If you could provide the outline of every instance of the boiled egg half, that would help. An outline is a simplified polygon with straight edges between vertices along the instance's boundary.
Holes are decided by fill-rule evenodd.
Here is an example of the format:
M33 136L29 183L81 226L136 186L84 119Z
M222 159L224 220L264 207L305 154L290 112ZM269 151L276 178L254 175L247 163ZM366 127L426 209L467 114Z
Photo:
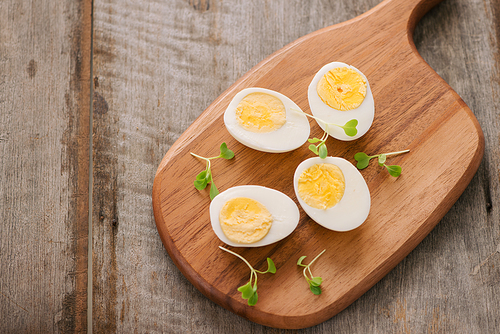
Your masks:
M292 199L279 191L267 187L252 185L244 185L230 188L216 196L210 203L210 217L212 228L219 239L227 245L235 247L254 247L265 246L281 240L293 232L298 224L300 216L298 207Z
M370 209L371 199L369 189L363 177L354 165L342 158L336 157L328 157L324 159L315 157L306 160L299 164L294 175L294 185L295 193L300 205L310 218L327 229L338 231L347 231L357 228L367 219Z
M228 106L224 115L224 123L229 133L237 140L243 144L253 149L265 152L274 153L278 153L290 151L299 147L307 141L310 133L310 128L309 123L305 115L301 113L301 109L290 99L282 94L268 89L260 88L247 88L237 93Z
M312 114L321 120L317 122L323 130L327 131L333 137L340 140L347 141L354 140L364 135L369 129L373 122L375 109L373 97L369 83L364 74L354 67L341 62L332 62L322 67L316 74L310 84L308 90L308 96L309 104ZM337 125L343 125L355 118L358 122L356 135L351 137L345 134L344 130ZM327 126L322 122L337 124Z

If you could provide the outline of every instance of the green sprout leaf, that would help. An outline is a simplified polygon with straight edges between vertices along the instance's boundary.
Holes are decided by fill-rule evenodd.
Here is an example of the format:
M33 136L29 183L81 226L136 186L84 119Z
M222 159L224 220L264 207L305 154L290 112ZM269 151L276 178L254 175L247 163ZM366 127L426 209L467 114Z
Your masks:
M258 295L256 290L256 286L255 288L255 291L253 295L249 298L248 299L248 304L249 306L253 306L256 305L256 304L258 300Z
M276 268L274 263L271 258L267 258L268 266L268 268L265 273L269 272L270 273L275 274L276 272Z
M309 288L312 293L316 295L320 295L322 291L320 286L322 283L322 278L318 276L313 276L310 266L327 250L325 249L319 254L308 264L303 264L303 262L306 257L307 256L302 256L298 259L297 264L299 266L304 267L303 272L303 274L308 284L309 284Z
M307 140L309 141L308 142L312 143L316 143L322 140L318 139L319 138L311 138Z
M386 168L391 176L396 177L400 176L402 171L401 167L397 165L385 165L388 156L406 153L410 150L404 150L402 151L386 153L370 156L363 152L359 152L355 154L354 158L357 162L356 167L361 170L365 168L369 165L369 161L374 158L377 158L379 166Z
M311 285L320 286L322 282L322 278L320 277L313 277L311 281L310 282Z
M320 295L322 292L321 287L319 286L315 286L310 284L309 288L312 293L316 295Z
M354 119L353 119L349 121L343 126L340 127L343 128L346 135L352 137L353 137L357 134L357 130L356 126L358 125L358 120Z
M369 164L369 162L371 158L366 154L362 152L358 152L357 154L356 152L354 159L358 162L357 164L357 168L361 170L362 169L366 168Z
M219 193L218 189L217 188L213 182L213 180L211 183L209 195L211 200L213 200Z
M401 172L402 172L402 168L400 166L396 165L385 165L386 168L391 176L396 177L400 176Z
M244 285L239 287L240 288L236 289L242 293L242 299L249 299L255 292L252 287L251 282L248 282L248 283Z
M234 156L234 152L231 150L227 148L227 144L224 142L223 142L220 147L220 157L225 158L223 159L229 160L233 158Z
M250 279L248 283L244 285L239 287L237 290L242 293L242 299L246 299L249 306L253 306L258 302L257 285L257 273L262 274L270 273L275 274L276 272L276 268L274 263L271 258L267 258L267 262L268 266L267 270L263 272L254 269L245 258L240 255L221 246L219 248L239 258L249 267L251 271L250 275Z
M206 170L205 170L201 172L196 176L196 180L197 180L201 181L206 180L207 172Z
M207 180L205 179L201 180L196 180L194 181L194 185L197 190L202 190L206 188L207 184Z
M202 190L206 188L209 183L211 184L209 194L211 200L220 193L217 188L213 182L213 179L211 169L211 165L210 160L220 158L228 159L232 159L234 156L234 152L227 148L227 144L223 142L220 146L220 155L215 157L208 158L200 156L191 152L191 155L203 160L206 162L206 169L198 174L194 182L194 185L197 190Z
M298 259L297 264L299 266L304 266L306 265L302 265L302 261L308 256L302 256Z
M319 154L318 154L321 159L325 159L326 158L328 153L327 150L326 144L323 142L324 143L320 144L319 149Z
M317 155L319 154L318 151L317 147L316 146L311 144L310 146L309 144L309 150L310 150Z

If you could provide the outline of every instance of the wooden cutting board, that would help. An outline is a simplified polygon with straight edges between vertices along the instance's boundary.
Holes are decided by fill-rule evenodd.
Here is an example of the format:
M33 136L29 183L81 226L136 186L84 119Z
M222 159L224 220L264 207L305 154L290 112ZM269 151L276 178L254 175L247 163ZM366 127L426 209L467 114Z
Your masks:
M288 45L261 62L214 101L167 152L158 169L153 185L153 206L158 232L169 254L182 273L207 297L231 311L252 321L268 326L282 328L304 328L323 322L338 313L359 297L384 276L428 234L461 195L479 166L484 150L484 137L476 119L464 102L425 62L418 54L412 40L413 29L421 17L440 0L386 0L368 12L351 20L312 33ZM404 173L398 178L392 177L374 161L362 172L371 192L372 206L367 220L361 227L349 232L332 232L313 222L300 207L301 218L296 230L282 241L262 248L229 248L244 256L256 269L266 270L266 257L272 257L278 269L276 274L259 276L258 284L259 300L256 306L249 307L236 289L248 281L250 272L242 261L218 248L223 243L215 236L210 225L208 188L201 192L192 186L196 175L205 168L205 164L188 153L192 152L205 156L218 156L218 147L223 141L236 153L233 160L215 160L212 164L214 179L220 191L239 185L254 184L276 189L288 195L297 203L292 182L294 170L300 162L313 156L306 144L293 152L277 154L264 153L247 148L232 138L225 128L222 115L234 95L246 87L263 87L277 91L289 97L309 114L307 88L315 73L324 65L333 61L345 62L361 70L368 78L375 100L375 119L372 127L365 136L355 141L343 142L329 138L327 144L330 155L342 157L354 163L354 154L361 151L372 154L411 149L410 153L390 158L387 163L401 165ZM302 254L311 259L323 249L327 250L312 267L314 274L323 278L323 293L319 296L312 295L296 261ZM323 133L315 121L311 121L311 136L320 137Z

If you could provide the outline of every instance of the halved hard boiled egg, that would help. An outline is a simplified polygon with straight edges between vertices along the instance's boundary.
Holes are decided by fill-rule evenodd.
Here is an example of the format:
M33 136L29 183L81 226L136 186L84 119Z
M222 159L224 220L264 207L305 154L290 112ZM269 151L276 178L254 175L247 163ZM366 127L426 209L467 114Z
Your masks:
M276 190L262 186L250 185L244 185L230 188L216 196L210 203L210 218L212 227L218 238L229 246L238 247L254 247L265 246L281 240L293 232L298 224L300 216L298 207L290 197Z
M353 164L343 158L335 157L328 157L324 159L315 157L306 160L299 164L294 175L294 185L295 193L300 205L310 218L324 227L336 231L347 231L357 228L367 219L370 209L371 198L368 187L363 177Z
M243 144L253 149L265 152L274 153L278 153L290 151L299 147L307 141L310 133L310 128L309 123L305 115L300 112L301 110L291 99L280 93L268 89L260 88L247 88L239 92L232 100L226 110L224 116L224 122L227 129L234 138Z
M373 97L369 83L364 74L354 67L341 62L332 62L322 67L316 74L310 84L308 90L308 98L311 111L314 116L320 119L318 123L323 130L327 130L323 122L336 124L328 126L328 133L333 137L340 140L347 141L353 140L361 137L368 131L373 122L375 109ZM344 130L337 125L343 126L352 119L356 119L358 122L356 135L352 137L345 134Z

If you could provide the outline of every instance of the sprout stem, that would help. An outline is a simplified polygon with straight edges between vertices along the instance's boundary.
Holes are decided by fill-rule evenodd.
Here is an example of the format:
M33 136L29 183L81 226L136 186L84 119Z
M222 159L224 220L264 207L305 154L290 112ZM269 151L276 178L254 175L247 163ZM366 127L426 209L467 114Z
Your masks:
M254 268L250 265L248 261L240 255L225 248L221 246L219 246L219 248L234 255L239 258L247 264L247 266L252 270L250 271L254 271ZM251 276L252 278L252 273Z
M198 155L194 153L190 152L190 154L198 158L209 161L210 160L220 158L222 155L217 156L213 157L206 158Z
M257 283L257 272L262 274L266 274L265 273L254 269L245 258L244 258L240 255L225 248L221 246L219 246L219 248L234 255L239 258L247 264L251 271L250 276L250 285L252 282L253 277L254 279L254 287Z
M408 149L406 150L396 152L386 153L377 155L377 156L384 155L388 156L392 155L396 155L409 152L410 150Z
M210 162L210 159L215 159L213 158L206 158L198 155L194 153L190 152L190 154L198 158L202 159L206 161L206 168L209 172L211 164Z
M309 114L297 109L291 108L293 110L297 112L299 112L307 116L308 117L310 117L322 123L327 127L329 126L327 125L332 125L340 127L342 127L343 126L333 123L328 123L321 119ZM325 131L327 131L326 129Z
M307 269L312 279L313 277L313 275L311 271L310 267L326 250L325 248L321 253L316 256L304 269L303 271L303 275L308 279L306 272Z
M198 155L194 153L190 152L190 154L198 158L205 160L210 160L206 158Z
M309 266L319 258L326 250L325 248L321 253L316 256L309 264Z

